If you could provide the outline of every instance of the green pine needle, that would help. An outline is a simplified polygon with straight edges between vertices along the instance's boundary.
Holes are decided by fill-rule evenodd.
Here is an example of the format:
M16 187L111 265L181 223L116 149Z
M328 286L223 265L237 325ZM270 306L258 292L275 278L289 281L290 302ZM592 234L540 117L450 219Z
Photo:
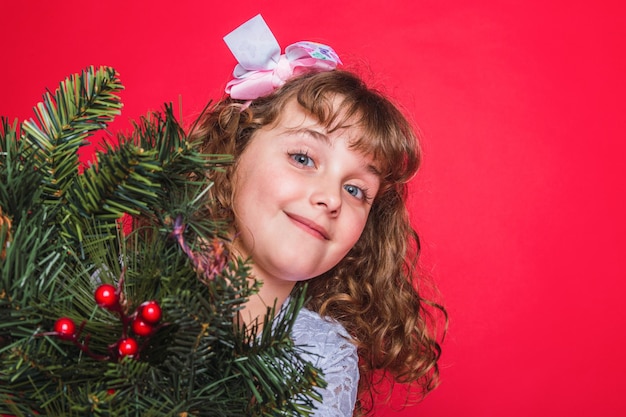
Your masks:
M195 256L215 254L214 238L226 235L225 225L207 217L205 207L211 185L204 172L231 164L230 155L203 155L180 126L168 104L162 112L147 115L134 124L133 132L98 154L92 164L82 170L77 153L90 136L107 127L122 107L118 94L123 88L114 69L91 67L64 80L54 93L46 93L35 109L35 119L19 124L0 119L0 414L63 416L307 416L318 396L314 389L325 384L317 369L300 358L302 351L291 342L290 331L306 294L295 294L290 305L276 316L270 310L263 325L242 326L236 317L249 297L258 291L260 283L250 277L250 266L240 258L223 263L224 267L208 277L196 269ZM128 316L145 300L157 300L163 311L162 323L150 338L138 338L142 349L136 358L115 359L115 349L125 327L117 314L95 305L94 290L104 282L121 287ZM58 317L72 318L79 329L75 344L50 333Z

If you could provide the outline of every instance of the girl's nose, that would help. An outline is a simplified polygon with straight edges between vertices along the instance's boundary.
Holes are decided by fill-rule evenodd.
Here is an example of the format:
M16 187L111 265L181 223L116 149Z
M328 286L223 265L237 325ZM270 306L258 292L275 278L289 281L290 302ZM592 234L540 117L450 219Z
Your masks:
M320 184L311 195L311 203L326 210L330 215L337 216L340 212L342 203L341 192L343 188L327 184Z

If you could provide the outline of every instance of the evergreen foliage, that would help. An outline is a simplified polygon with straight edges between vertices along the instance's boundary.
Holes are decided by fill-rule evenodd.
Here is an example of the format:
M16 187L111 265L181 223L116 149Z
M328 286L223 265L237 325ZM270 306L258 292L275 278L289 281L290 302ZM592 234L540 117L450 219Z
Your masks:
M170 105L135 122L133 132L97 154L93 163L81 170L77 150L86 145L88 138L111 122L121 109L119 94L123 87L114 68L90 68L64 80L54 94L46 93L35 109L36 119L14 124L3 118L0 124L0 414L19 416L292 416L307 415L317 394L312 389L324 383L315 367L300 358L301 350L294 346L288 334L304 301L304 293L294 296L288 307L273 319L275 311L269 311L263 327L242 325L237 312L261 284L250 278L248 263L227 258L221 240L224 226L209 219L203 209L210 184L203 173L210 169L220 169L231 161L227 155L202 155L177 122ZM93 291L102 283L114 284L121 292L121 306L129 316L145 300L157 300L163 311L163 320L152 336L139 338L140 348L138 355L121 357L114 353L119 339L127 330L119 315L97 306ZM56 319L67 316L77 324L75 343L52 332ZM133 228L124 227L123 219L130 219Z

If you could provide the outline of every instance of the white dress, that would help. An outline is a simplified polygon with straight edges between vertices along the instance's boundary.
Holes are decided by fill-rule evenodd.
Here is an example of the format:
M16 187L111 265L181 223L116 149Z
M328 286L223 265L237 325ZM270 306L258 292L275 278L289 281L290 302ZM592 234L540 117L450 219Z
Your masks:
M316 313L302 307L294 324L292 335L295 344L310 353L302 355L303 359L307 360L323 372L324 379L327 383L327 387L323 389L317 389L323 399L322 403L315 402L316 410L312 415L318 417L347 417L352 416L356 401L359 378L357 349L350 341L349 335L341 324L330 319L324 319Z

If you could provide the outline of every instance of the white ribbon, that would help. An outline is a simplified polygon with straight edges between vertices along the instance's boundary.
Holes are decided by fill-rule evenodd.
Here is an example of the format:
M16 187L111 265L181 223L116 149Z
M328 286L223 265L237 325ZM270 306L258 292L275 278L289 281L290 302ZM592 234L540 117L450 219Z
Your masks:
M283 56L280 47L276 39L261 15L257 15L224 37L225 42L238 62L233 72L234 79L227 84L226 91L233 99L252 100L269 94L281 86L293 76L309 70L316 71L329 71L335 69L341 62L334 50L328 46L313 42L298 42L287 47Z

